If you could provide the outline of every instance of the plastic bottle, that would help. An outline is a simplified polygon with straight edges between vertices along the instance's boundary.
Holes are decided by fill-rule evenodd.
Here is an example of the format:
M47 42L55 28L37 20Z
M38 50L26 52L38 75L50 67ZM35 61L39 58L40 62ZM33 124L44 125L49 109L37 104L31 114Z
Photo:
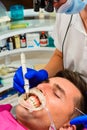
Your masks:
M44 47L48 45L48 38L45 32L43 30L40 35L40 46Z
M7 39L7 46L8 50L13 50L14 49L13 45L13 41L11 37Z
M20 48L20 39L19 35L15 35L14 37L15 47L16 49Z

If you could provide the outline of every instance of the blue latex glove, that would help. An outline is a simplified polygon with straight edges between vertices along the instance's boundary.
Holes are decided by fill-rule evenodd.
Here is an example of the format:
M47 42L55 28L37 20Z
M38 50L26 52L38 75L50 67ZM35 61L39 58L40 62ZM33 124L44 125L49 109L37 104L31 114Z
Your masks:
M25 79L26 77L29 81L30 88L34 87L43 81L47 79L48 79L48 75L47 71L43 69L38 71L35 70L30 68L27 68L27 73L25 75ZM24 87L24 83L22 71L22 67L18 68L18 69L15 74L13 78L13 86L15 89L21 93L24 93L25 92Z
M87 129L87 115L82 115L84 116L79 116L71 120L70 123L72 125L83 124L85 129L86 127Z

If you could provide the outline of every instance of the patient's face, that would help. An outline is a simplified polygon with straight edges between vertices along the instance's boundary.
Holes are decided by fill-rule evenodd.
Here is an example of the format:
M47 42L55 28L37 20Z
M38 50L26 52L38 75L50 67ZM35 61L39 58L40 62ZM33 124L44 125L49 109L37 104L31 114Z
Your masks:
M67 79L55 77L56 78L50 78L49 82L45 82L41 84L39 84L36 88L40 90L43 94L46 100L46 108L48 108L52 116L54 123L56 126L57 130L63 126L65 124L69 122L70 118L74 111L75 103L74 105L75 99L82 97L78 89L69 81ZM23 124L28 128L30 128L30 130L36 130L34 129L41 130L48 130L48 129L50 125L50 121L47 113L45 109L44 108L40 110L31 112L27 109L21 105L19 104L16 108L16 110L17 120ZM37 97L33 95L33 98L31 98L32 102L31 104L34 104L35 107L38 107L40 103L39 99L35 98ZM27 99L26 102L28 103ZM38 97L38 94L37 95Z

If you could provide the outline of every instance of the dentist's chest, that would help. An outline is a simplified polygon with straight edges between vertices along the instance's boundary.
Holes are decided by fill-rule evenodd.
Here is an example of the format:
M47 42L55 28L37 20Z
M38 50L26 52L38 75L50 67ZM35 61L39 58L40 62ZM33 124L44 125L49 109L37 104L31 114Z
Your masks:
M82 30L84 29L80 30L76 28L71 29L73 28L71 28L69 31L69 32L66 38L65 43L63 47L63 52L64 50L63 54L64 60L64 67L66 68L70 68L74 69L73 68L78 70L80 67L80 69L82 68L86 69L84 68L87 68L87 33L86 33Z

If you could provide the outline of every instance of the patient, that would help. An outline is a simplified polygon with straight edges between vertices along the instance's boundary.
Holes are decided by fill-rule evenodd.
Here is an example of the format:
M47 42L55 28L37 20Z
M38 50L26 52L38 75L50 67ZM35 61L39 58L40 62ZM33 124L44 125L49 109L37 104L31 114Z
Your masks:
M34 88L30 90L29 98L27 99L26 100L26 95L22 95L19 99L19 103L16 107L16 119L6 110L5 109L0 112L0 130L77 130L76 126L74 125L71 126L69 122L74 117L81 115L81 110L83 113L87 113L87 105L86 101L87 97L87 85L79 75L78 73L69 71L67 70L63 70L65 71L58 72L55 77L50 78L49 80L45 81Z

